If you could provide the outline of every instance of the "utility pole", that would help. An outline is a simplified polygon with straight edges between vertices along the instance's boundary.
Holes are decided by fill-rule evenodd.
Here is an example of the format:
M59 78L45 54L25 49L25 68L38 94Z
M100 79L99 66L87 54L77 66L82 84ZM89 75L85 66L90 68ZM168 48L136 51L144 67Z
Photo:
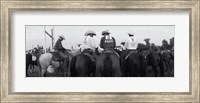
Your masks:
M53 28L51 30L52 38L51 36L52 40L52 48L53 50L54 42L54 25Z
M44 34L45 40L45 44L44 49L46 54L46 26L44 26Z
M52 48L53 50L54 40L54 36L53 38L54 34L54 26L51 30L51 34L49 33L45 30L45 34L46 34L51 38L52 42Z

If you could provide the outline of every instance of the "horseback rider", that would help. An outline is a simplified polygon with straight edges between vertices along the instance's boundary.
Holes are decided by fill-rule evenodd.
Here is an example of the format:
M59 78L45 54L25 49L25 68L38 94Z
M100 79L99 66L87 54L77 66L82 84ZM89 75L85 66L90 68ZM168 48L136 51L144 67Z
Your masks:
M120 43L121 51L124 51L126 49L125 46L125 42L124 41Z
M81 51L82 49L84 54L85 52L87 54L88 53L91 55L87 55L93 60L91 61L95 61L97 57L97 56L94 51L95 51L96 45L95 46L95 41L93 37L97 35L96 34L94 31L90 30L85 33L85 37Z
M63 57L64 54L63 53L67 50L63 47L62 43L63 39L64 41L65 39L64 35L59 35L58 41L57 39L55 46L54 45L54 49L55 55L53 55L53 59L58 61L62 61L62 60L64 56Z
M161 51L162 49L161 54L170 52L170 46L167 41L167 40L164 39L162 42Z
M144 40L146 44L145 46L146 46L144 51L140 53L145 57L146 59L147 57L150 53L151 49L152 51L150 44L149 40L150 42L150 38L148 38L144 39Z
M106 30L102 32L102 36L103 36L101 39L100 43L100 47L104 49L104 51L111 50L109 51L114 51L114 49L116 46L116 42L114 37L110 36L110 32L107 30Z
M134 34L131 30L128 34L129 35L129 39L126 43L125 41L125 48L129 51L133 51L134 50L135 52L136 48L137 50L138 44L135 38L134 39Z
M158 47L153 43L151 43L151 48L150 46L151 51L156 51L154 52L158 51Z
M149 43L150 39L151 38L148 38L144 39L144 40L146 44L146 50L149 50L150 48L150 41Z
M94 38L92 37L96 36L96 33L94 31L90 30L85 33L85 38L83 44L83 50L91 49L89 50L94 51L96 47Z
M134 36L135 35L131 30L128 34L129 38L125 43L125 47L126 51L122 54L121 59L122 65L123 67L124 63L125 60L131 53L136 52L137 52L138 43L137 42Z
M167 41L167 40L164 39L162 42L162 50L168 50L169 49L169 45Z

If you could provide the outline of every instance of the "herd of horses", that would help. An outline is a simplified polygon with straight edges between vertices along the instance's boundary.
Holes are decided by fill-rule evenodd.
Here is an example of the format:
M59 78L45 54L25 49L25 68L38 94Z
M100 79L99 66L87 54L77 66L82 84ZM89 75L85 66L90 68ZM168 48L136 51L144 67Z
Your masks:
M26 54L26 72L28 71L28 67L31 65L38 65L40 68L39 76L45 77L48 70L49 66L52 66L56 71L53 72L60 72L64 74L64 76L69 77L146 77L147 75L147 67L149 67L150 66L153 70L154 77L160 76L162 77L166 77L165 72L168 71L173 72L174 64L173 65L174 59L174 54L172 50L148 50L144 49L140 46L139 45L137 51L132 51L127 54L124 60L123 58L122 60L122 56L124 52L117 49L113 50L108 50L100 52L99 52L98 48L94 51L97 56L94 61L90 53L84 52L82 52L74 54L70 51L66 51L64 52L65 56L62 62L52 60L53 54L51 52L38 55L37 60L33 63L31 54Z

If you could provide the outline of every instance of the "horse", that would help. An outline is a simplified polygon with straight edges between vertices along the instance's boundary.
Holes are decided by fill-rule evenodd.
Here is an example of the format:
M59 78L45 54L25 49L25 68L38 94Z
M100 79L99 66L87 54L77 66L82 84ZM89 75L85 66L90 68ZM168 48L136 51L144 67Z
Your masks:
M64 58L64 60L62 64L60 61L56 61L52 59L53 55L53 53L48 53L42 54L39 58L40 74L39 72L40 76L44 77L45 75L46 77L47 69L51 64L54 68L60 68L64 70L64 74L65 76L69 76L70 75L69 72L69 67L72 56L69 52L66 51L62 53Z
M147 66L151 66L153 70L155 78L156 77L158 76L158 69L159 67L160 71L161 76L164 76L164 71L163 67L162 60L160 53L158 52L159 50L157 49L160 49L156 46L152 46L148 48L147 46L141 43L137 45L139 46L138 47L137 49L141 55L142 56L141 59L143 59L141 63L142 63Z
M77 56L73 57L70 65L71 76L74 77L84 77L93 76L94 74L95 66L92 60L87 55L83 54L78 54Z
M126 59L122 62L125 62L123 66L124 68L124 76L132 76L130 77L135 76L135 77L139 76L140 64L139 57L140 56L136 54L138 53L132 53L129 55L128 53L129 57L128 55L127 59Z
M31 66L32 60L32 55L30 54L26 54L26 77L28 77L28 72L30 64Z
M132 77L140 77L138 76L145 77L146 75L146 65L147 65L144 57L140 54L139 54L137 50L128 50L130 51L126 51L123 55L121 55L122 60L121 58L121 63L122 61L121 65L123 73L123 76Z
M98 47L97 49L96 47L94 52L90 49L85 49L84 51L77 55L72 58L70 66L71 76L74 77L84 77L95 76L95 62L97 55L98 57L99 52L98 51Z
M158 75L158 67L160 70L160 74L163 78L164 74L164 70L161 57L158 52L152 51L150 51L149 55L148 53L146 60L147 58L147 65L151 66L154 72L154 76L157 77Z
M170 52L163 52L161 55L161 61L162 65L161 65L164 70L164 73L169 73L173 72L174 65L173 61L174 63L174 58L172 53Z
M121 77L122 75L120 68L120 63L118 55L114 52L109 51L105 51L99 55L96 62L96 74L94 74L98 77Z

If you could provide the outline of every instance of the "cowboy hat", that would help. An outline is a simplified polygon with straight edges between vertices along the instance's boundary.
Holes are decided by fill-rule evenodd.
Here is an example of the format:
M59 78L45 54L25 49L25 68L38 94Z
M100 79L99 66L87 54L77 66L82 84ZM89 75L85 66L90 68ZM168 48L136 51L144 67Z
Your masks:
M150 39L151 38L148 38L144 39L144 41L149 41Z
M65 36L63 35L59 35L59 38L61 38L65 40Z
M129 32L128 33L129 36L134 36L135 34L135 33L131 31Z
M110 34L109 30L104 30L103 32L102 30L102 35L105 35L108 34L106 35Z
M123 41L119 44L124 45L125 43L125 41Z
M91 35L95 35L96 37L96 33L94 31L90 30L86 32L85 35L86 36Z

